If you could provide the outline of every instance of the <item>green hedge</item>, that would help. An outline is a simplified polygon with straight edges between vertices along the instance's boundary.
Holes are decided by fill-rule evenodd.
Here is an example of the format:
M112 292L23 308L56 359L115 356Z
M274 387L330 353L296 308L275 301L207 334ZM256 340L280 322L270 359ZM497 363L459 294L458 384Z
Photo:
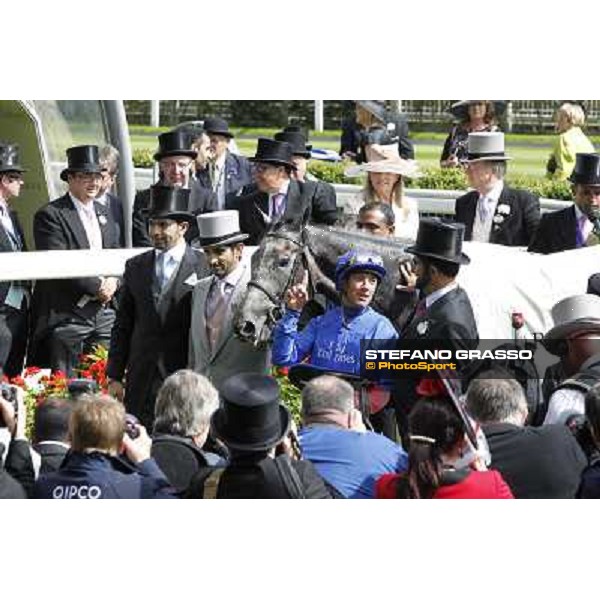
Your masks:
M454 190L467 190L468 184L464 172L458 169L428 169L423 172L423 177L407 181L407 187L419 189ZM539 178L524 176L512 176L508 175L507 182L510 186L526 189L541 197L566 200L572 200L571 187L568 182L550 180L543 178ZM349 165L345 164L314 161L309 164L309 170L316 178L332 183L361 184L363 178L349 178L344 176L344 171Z
M152 168L155 163L153 156L155 151L147 148L142 148L140 149L134 149L132 152L132 157L135 168Z

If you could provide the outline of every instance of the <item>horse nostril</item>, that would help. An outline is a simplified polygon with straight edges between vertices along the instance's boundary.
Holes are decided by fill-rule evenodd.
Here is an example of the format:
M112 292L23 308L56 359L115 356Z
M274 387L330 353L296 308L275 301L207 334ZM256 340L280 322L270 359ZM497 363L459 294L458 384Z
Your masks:
M240 329L239 334L244 338L249 339L254 338L255 334L255 327L253 323L249 321L245 321Z

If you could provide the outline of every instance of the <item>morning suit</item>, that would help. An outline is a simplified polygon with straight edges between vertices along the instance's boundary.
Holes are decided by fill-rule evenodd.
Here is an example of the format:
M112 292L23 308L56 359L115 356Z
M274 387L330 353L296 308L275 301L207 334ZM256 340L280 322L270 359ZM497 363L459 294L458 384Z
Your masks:
M241 189L252 181L252 176L251 163L245 157L226 151L226 155L223 172L219 185L224 185L225 201L225 206L220 208L220 210L239 209L239 196ZM196 178L201 187L211 192L215 192L215 187L211 179L210 166L196 172Z
M12 377L20 374L22 370L27 346L28 330L28 309L30 289L30 282L19 281L11 282L0 282L0 375L3 371L7 376ZM9 210L8 215L12 223L12 231L6 228L0 219L0 253L27 251L24 234L16 212ZM23 294L19 308L8 303L12 298L8 295L13 285L13 293ZM10 258L4 256L4 260Z
M422 315L414 315L400 336L400 344L405 340L415 340L444 342L436 345L442 350L474 349L478 346L479 336L475 318L469 298L465 290L457 286L431 304ZM397 380L394 394L397 422L402 433L406 436L407 420L408 414L417 400L416 389L418 380L405 378ZM467 365L456 360L458 373Z
M50 363L52 368L69 371L81 349L81 340L92 338L95 343L103 343L107 345L114 316L114 300L104 307L96 297L99 291L101 282L100 277L87 277L56 280L42 280L37 283L34 294L37 314L34 336L39 343L49 336L50 344ZM38 210L34 217L33 228L36 250L75 250L90 249L90 244L85 230L74 203L68 193ZM117 229L111 213L104 205L94 201L94 207L102 239L102 249L119 248ZM64 352L74 356L67 357Z
M148 219L147 212L150 202L150 188L136 192L133 209L132 218L132 243L133 247L150 247L152 244L148 232ZM201 187L198 182L193 179L190 182L190 192L188 208L188 212L193 213L194 216L207 212L217 211L216 195L211 191ZM188 231L186 235L186 241L189 243L199 236L195 218L191 223Z
M127 261L119 296L119 306L112 332L106 372L109 378L119 381L126 377L125 402L128 411L138 417L146 427L152 426L156 391L164 379L177 370L185 368L187 364L192 292L198 280L206 275L206 262L203 255L187 246L177 269L161 294L157 288L155 273L156 250L148 251Z
M198 282L193 294L189 357L189 368L209 378L217 389L225 379L235 373L246 372L265 373L270 363L270 358L268 350L257 350L253 346L238 339L233 330L233 317L237 308L243 300L250 277L250 265L244 265L242 274L231 294L225 317L214 347L210 345L207 327L206 310L212 286L218 284L216 276L209 276Z
M126 247L123 208L122 203L120 198L110 193L105 194L106 204L110 213L111 213L117 229L117 237L120 247L124 248Z
M548 254L565 250L577 249L577 220L574 204L564 209L544 214L541 219L537 232L528 249L529 251L544 254Z
M283 214L280 220L299 226L307 217L311 223L333 225L337 218L336 199L334 189L320 182L301 182L294 180L290 180ZM258 191L240 197L239 217L241 231L250 235L247 245L259 245L270 226L269 211L269 197L267 193Z
M490 233L489 242L509 246L528 246L535 235L540 219L540 206L538 198L526 190L515 189L504 186L497 202ZM471 191L457 198L455 208L455 221L465 224L465 241L471 241L474 223L478 204L479 192Z
M521 427L506 423L483 424L483 428L491 454L491 468L499 471L511 489L516 498L544 499L549 498L574 498L580 483L581 475L587 464L587 460L577 441L568 428L562 425L548 425L540 427Z

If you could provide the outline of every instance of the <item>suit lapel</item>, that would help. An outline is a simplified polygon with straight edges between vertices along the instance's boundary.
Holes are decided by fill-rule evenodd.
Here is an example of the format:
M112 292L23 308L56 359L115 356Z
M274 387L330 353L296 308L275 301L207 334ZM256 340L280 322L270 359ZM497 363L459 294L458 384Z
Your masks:
M191 276L196 273L196 264L194 258L194 250L186 246L186 250L181 261L171 288L171 301L177 304L185 294L193 289L193 286L184 282Z
M283 216L283 220L296 220L301 214L303 208L302 205L302 190L299 183L292 179L290 182L286 199L286 204Z
M577 226L578 228L575 206L574 204L569 210L565 212L565 227L561 227L559 231L564 240L564 246L570 248L577 248Z
M68 226L71 230L77 243L81 249L89 249L90 247L86 232L80 219L76 208L69 194L67 194L63 197L66 200L64 208L61 212Z
M465 240L471 240L478 202L479 196L478 192L472 192L473 195L472 200L465 203L465 221L466 223Z
M115 225L109 210L104 205L94 201L94 207L101 233L102 239L102 244L103 248L112 248L114 245L114 235L111 235Z
M199 317L197 322L199 331L191 331L190 335L200 340L200 353L204 356L208 356L210 347L206 329L206 305L209 291L213 281L214 277L210 276L199 281L194 292L194 305L193 309Z
M490 243L497 243L500 237L506 242L506 230L505 232L507 218L514 213L514 199L511 194L508 193L505 185L503 188L498 200L492 219L492 224L490 232ZM509 214L504 214L499 211L500 205L508 206ZM495 223L493 219L497 216L503 217L503 221L500 223ZM507 209L500 209L504 211Z
M218 339L212 354L211 361L214 361L216 357L221 351L223 347L234 334L233 327L233 315L235 314L236 308L242 300L247 287L247 283L249 280L249 271L248 266L244 266L242 274L232 294L223 325L219 333Z

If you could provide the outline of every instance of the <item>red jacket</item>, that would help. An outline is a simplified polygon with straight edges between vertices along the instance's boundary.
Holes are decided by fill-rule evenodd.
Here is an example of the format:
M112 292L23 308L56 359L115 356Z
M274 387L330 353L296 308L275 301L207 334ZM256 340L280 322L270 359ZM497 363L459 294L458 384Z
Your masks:
M498 471L490 470L488 471L473 471L460 482L448 485L443 485L438 488L433 497L435 499L514 499L512 492ZM396 488L396 482L404 475L391 473L380 476L376 483L375 498L390 499L397 499Z

